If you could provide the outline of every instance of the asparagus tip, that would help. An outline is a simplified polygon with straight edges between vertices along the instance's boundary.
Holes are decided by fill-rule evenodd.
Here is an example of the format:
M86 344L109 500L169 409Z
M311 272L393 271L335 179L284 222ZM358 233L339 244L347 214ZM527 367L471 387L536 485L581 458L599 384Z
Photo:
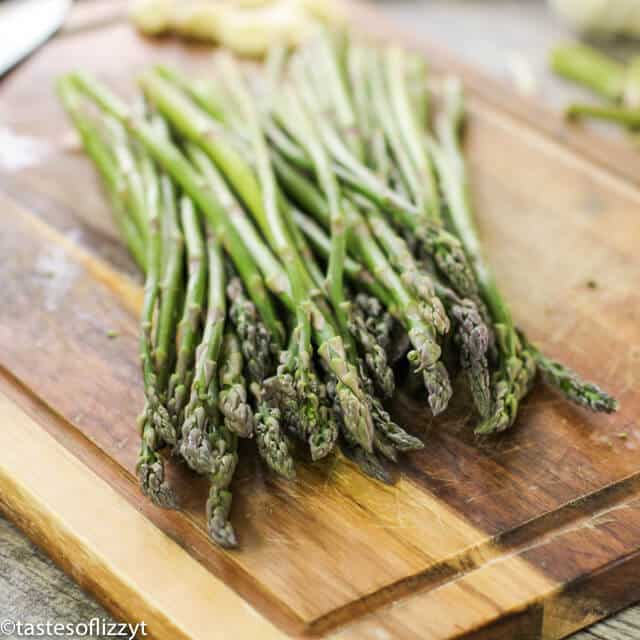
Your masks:
M177 500L174 492L165 479L165 475L164 464L160 458L156 458L154 461L142 462L138 468L138 476L141 489L144 495L150 498L156 505L166 509L173 509L177 508Z

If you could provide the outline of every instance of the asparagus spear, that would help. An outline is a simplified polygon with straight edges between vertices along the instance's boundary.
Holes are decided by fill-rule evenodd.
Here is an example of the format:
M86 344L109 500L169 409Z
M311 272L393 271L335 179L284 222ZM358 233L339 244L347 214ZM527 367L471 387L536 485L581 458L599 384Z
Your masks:
M235 548L237 545L237 540L235 532L229 520L229 516L231 508L232 494L228 489L222 489L212 485L209 494L206 506L206 513L208 525L208 529L211 537L216 543L225 548Z
M159 192L158 187L147 190L147 215L148 233L146 265L146 276L141 323L140 352L146 400L144 409L139 421L142 439L137 469L142 491L161 507L170 508L175 507L175 496L165 480L163 459L158 452L163 444L161 432L169 432L170 416L164 415L162 399L163 391L158 378L157 363L154 357L154 317L160 313L161 275L161 263L163 259L163 249Z
M372 334L377 344L388 353L391 345L391 335L395 324L391 313L389 310L390 306L384 307L380 298L374 295L369 295L362 293L358 293L353 300L354 308L360 309L364 315L368 331Z
M348 321L348 307L344 294L344 263L346 256L346 244L347 230L341 204L341 195L336 178L331 169L330 162L320 141L313 122L307 110L312 97L305 89L305 85L301 84L297 91L290 87L286 88L284 96L294 120L291 126L295 126L297 135L312 160L317 179L325 195L330 213L331 243L331 250L329 255L327 276L329 296L337 316L340 327L345 331Z
M369 297L364 294L357 294L360 299L359 304L352 306L349 321L349 329L358 344L360 354L366 367L366 372L371 376L380 392L387 398L391 397L395 389L395 379L393 371L388 362L386 349L384 345L380 343L379 337L371 328L370 321L371 315L365 313L365 309L381 305L377 299ZM362 297L369 298L365 303Z
M203 180L202 186L210 190L225 212L227 219L235 228L245 244L250 250L256 265L262 273L265 286L288 305L293 305L288 279L280 263L275 256L264 243L255 227L225 182L223 177L208 156L194 145L187 145L189 155L201 173ZM271 320L268 314L264 320L268 325L269 330L276 343L281 344L284 338L284 330L279 320L275 316ZM256 275L252 275L252 279L257 279Z
M256 398L258 406L255 416L255 434L259 453L271 469L283 477L290 479L296 478L292 459L287 442L280 425L281 415L279 409L262 400L263 394L257 385L253 384L251 388Z
M444 335L450 331L450 322L441 301L436 292L434 281L428 273L420 268L404 239L395 232L386 219L379 211L372 207L366 207L365 210L371 230L385 251L390 263L399 272L404 283L417 299L421 302L420 309L425 320L433 325L440 335Z
M432 324L427 323L419 309L419 305L406 288L399 277L388 262L374 239L364 218L353 206L350 210L353 230L352 237L358 255L372 272L382 281L393 296L402 321L409 335L413 348L407 356L417 372L421 372L428 392L430 406L435 416L441 413L447 406L452 393L449 377L440 360L441 349L436 340L436 331Z
M182 226L186 243L188 262L188 280L182 316L177 329L178 353L176 367L169 381L168 406L174 425L182 423L185 405L189 398L189 392L194 374L195 354L203 318L206 291L207 275L206 251L198 216L192 201L183 195L180 200L180 210ZM176 441L168 443L175 445Z
M393 305L391 298L387 292L362 265L353 260L350 256L345 256L345 274L356 287L363 287L371 296L384 303L387 308ZM331 241L320 225L299 210L294 210L293 215L293 220L297 227L302 231L317 254L326 259L330 256Z
M131 254L142 271L146 271L146 255L145 242L136 224L127 211L128 192L110 147L105 141L97 124L87 111L86 106L83 102L83 97L69 77L63 77L57 83L57 90L63 105L80 137L85 150L94 163L101 177L111 203L115 222L124 241Z
M196 368L189 401L185 410L181 441L179 447L180 453L190 467L199 473L219 473L224 477L235 466L234 455L227 444L233 440L220 424L221 418L218 409L219 390L218 385L219 362L223 343L226 310L224 265L221 249L214 235L209 235L207 242L208 270L209 277L207 314L202 339L196 354ZM223 445L217 449L218 443Z
M420 59L414 56L414 69L411 68L411 61L405 51L398 47L393 46L385 49L383 53L383 68L388 88L391 111L397 123L398 133L417 172L420 185L419 199L424 203L426 217L438 223L441 217L440 210L441 205L434 171L431 160L422 142L427 122L424 110L427 92L421 88L426 76L426 68ZM419 96L412 95L411 76L419 75L414 81L418 88Z
M547 357L529 342L528 349L533 355L543 379L549 384L557 389L568 399L576 404L596 412L612 413L618 410L619 405L616 399L611 396L595 384L583 381L576 373L564 365Z
M143 242L146 243L148 234L147 216L144 180L136 164L136 159L124 127L114 119L106 119L105 123L113 146L113 157L123 182L123 186L127 194L128 211L141 236Z
M164 271L159 286L159 304L156 337L153 354L157 378L157 385L160 392L156 409L157 416L154 418L158 426L159 434L167 444L174 444L177 440L177 431L168 409L167 388L175 357L175 333L182 290L184 243L177 212L175 190L172 182L168 176L160 175L160 182L162 217L163 253L162 260Z
M329 103L332 108L332 115L335 121L338 131L356 157L362 158L364 154L359 128L359 123L354 110L336 49L336 44L328 30L322 29L317 44L318 55L313 57L313 64L309 66L319 86L325 86L330 98Z
M425 176L421 176L404 141L403 132L393 110L384 71L382 54L377 50L372 48L369 52L369 62L367 70L367 75L371 90L371 95L375 116L384 134L387 144L392 152L404 185L421 214L430 211L425 190L426 183Z

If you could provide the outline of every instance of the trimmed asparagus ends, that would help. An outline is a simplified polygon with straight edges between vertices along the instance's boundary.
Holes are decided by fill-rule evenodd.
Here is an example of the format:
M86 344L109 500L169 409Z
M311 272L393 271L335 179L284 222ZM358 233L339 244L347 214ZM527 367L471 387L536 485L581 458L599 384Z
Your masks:
M141 491L160 507L178 508L166 465L171 456L210 482L205 511L210 538L224 549L240 544L232 523L234 478L241 457L254 453L278 484L297 481L296 458L312 463L343 455L365 475L384 483L394 482L391 467L406 455L426 448L421 438L394 421L386 402L394 398L403 363L422 384L421 395L436 427L460 388L473 402L477 435L494 435L513 427L538 374L572 403L593 411L607 413L618 410L617 400L532 344L515 320L488 264L476 226L463 149L464 101L460 83L454 79L428 84L426 62L407 52L324 31L295 53L274 47L263 70L246 68L226 53L215 59L213 78L197 80L164 66L145 71L139 81L144 98L131 106L83 72L68 74L57 83L61 101L99 174L121 238L145 276L139 343L144 405L138 423L140 442L137 470ZM556 51L553 62L557 71L617 100L632 100L631 80L614 64L575 48ZM637 127L630 103L599 109L575 106L571 113L612 119Z

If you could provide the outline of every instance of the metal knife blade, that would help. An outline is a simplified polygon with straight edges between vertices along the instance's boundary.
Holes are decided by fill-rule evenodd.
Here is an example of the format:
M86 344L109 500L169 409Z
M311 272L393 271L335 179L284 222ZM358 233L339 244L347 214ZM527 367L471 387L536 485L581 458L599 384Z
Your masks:
M4 74L21 60L46 41L61 25L71 5L71 0L6 0L0 3L0 77Z

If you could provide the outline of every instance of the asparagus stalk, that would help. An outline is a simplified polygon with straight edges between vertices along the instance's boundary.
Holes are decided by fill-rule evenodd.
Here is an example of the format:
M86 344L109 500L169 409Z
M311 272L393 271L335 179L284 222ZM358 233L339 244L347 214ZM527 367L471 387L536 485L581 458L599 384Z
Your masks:
M232 493L227 489L222 489L212 484L209 494L206 506L206 513L208 525L208 529L211 537L216 543L225 548L233 548L237 547L237 540L235 532L229 520L232 500Z
M176 429L166 406L167 400L167 388L175 357L175 332L177 324L179 307L183 283L184 242L179 222L173 183L167 175L160 176L161 205L163 212L162 220L163 250L162 260L164 271L159 287L159 307L157 323L156 341L153 354L157 376L157 383L162 395L158 408L158 422L160 435L167 444L175 444L177 437Z
M626 72L623 65L592 48L585 45L575 44L568 44L555 48L551 53L551 66L554 72L563 77L586 87L603 97L615 101L619 100L623 96L626 79Z
M332 107L332 113L340 134L356 157L363 158L364 154L358 120L354 111L348 89L345 82L345 77L339 61L335 43L327 30L323 28L318 42L319 56L313 58L313 63L310 67L315 76L318 86L325 86L331 99L329 102Z
M255 416L255 433L259 454L273 471L288 479L296 478L293 462L286 439L280 426L281 416L279 409L264 401L262 392L257 385L253 384L251 388L256 398L258 406Z
M366 207L365 209L371 230L385 251L389 261L401 276L404 283L418 300L422 303L420 309L425 320L433 325L440 335L444 335L450 331L450 322L441 301L436 293L434 281L428 273L420 268L404 239L396 233L383 215L373 207Z
M363 145L364 152L363 159L369 163L372 159L372 149L374 124L372 120L369 106L370 100L369 88L366 79L366 70L368 49L360 44L352 42L347 51L347 73L352 96L353 105L357 118L358 133Z
M203 319L207 279L207 266L205 245L201 230L199 218L192 201L186 195L180 198L180 210L182 226L186 243L188 263L188 279L182 317L177 329L178 353L176 367L169 381L168 406L174 425L182 423L185 405L188 400L194 373L195 355ZM175 445L176 441L168 443Z
M88 113L81 94L74 85L70 78L64 77L57 82L57 90L63 105L79 135L84 148L98 170L112 205L114 219L121 236L134 259L142 271L146 271L146 255L145 242L138 227L128 212L127 198L128 194L126 186L115 161L113 152L103 138L99 128L93 118Z
M411 69L407 53L399 47L388 47L384 52L384 68L391 109L397 123L399 135L417 172L420 186L418 201L422 201L428 218L436 222L440 222L440 201L432 163L422 141L427 122L423 106L426 99L426 89L422 92L423 96L412 96L412 90L409 84L411 75L419 74L416 84L419 86L426 76L426 69L421 60L414 60L418 68Z
M562 364L547 357L528 342L528 349L532 353L542 377L548 384L557 389L571 402L595 412L613 413L618 410L619 405L616 399L612 397L598 386L592 383L583 381L578 374Z
M220 420L218 408L218 374L219 362L225 328L226 305L224 264L221 249L215 237L210 234L207 241L207 252L209 281L208 286L208 308L202 340L197 350L195 374L182 426L182 437L179 447L180 453L190 467L199 473L208 473L216 468L216 456L221 455L223 459L226 453L224 446L222 452L214 451L214 439ZM227 457L222 465L228 467L231 460Z
M204 184L209 189L225 212L228 220L235 228L249 250L264 279L264 285L275 295L281 299L289 306L293 305L288 278L277 258L264 243L255 227L244 210L227 185L223 177L208 156L197 147L193 145L188 145L188 152L195 165L201 173ZM284 338L284 331L279 320L267 316L265 320L269 325L269 329L276 340L280 343Z
M370 316L365 314L365 309L379 305L379 300L368 297L367 303L360 302L352 308L350 315L349 329L357 342L360 354L365 364L368 375L372 377L377 387L384 397L391 398L395 389L395 379L393 371L389 364L385 347L379 342L378 337L371 329L369 321ZM361 298L365 294L358 294Z
M132 149L125 130L120 123L113 119L107 119L106 122L113 147L113 156L127 194L128 211L144 242L146 243L148 234L147 215L145 196L145 187L144 182L136 162L135 155Z
M355 287L363 287L370 295L383 302L386 307L391 307L393 303L388 293L362 265L353 260L350 256L345 256L345 274L351 281ZM296 209L293 214L293 219L296 225L307 238L312 248L324 259L328 259L331 249L331 240L321 227L311 218Z
M436 287L437 292L455 323L454 338L460 352L460 365L467 379L475 405L480 415L484 418L489 416L491 409L491 386L488 356L490 341L490 332L475 303L468 299L462 299L451 289L437 282Z
M393 154L403 182L411 197L412 201L417 207L421 215L428 211L427 196L424 190L426 183L425 176L420 176L407 146L404 141L403 132L392 106L385 73L383 57L377 49L371 49L369 53L368 76L371 92L371 96L376 119L384 134L387 143Z
M290 112L294 119L292 126L295 126L297 135L312 160L317 179L325 195L330 215L331 241L331 249L329 257L327 276L329 296L337 316L340 327L345 330L348 324L348 310L344 294L344 264L346 252L347 227L341 204L341 195L338 183L332 170L330 161L320 141L313 121L308 112L309 102L314 100L302 82L297 91L289 87L285 91L284 97L288 104Z
M634 129L640 127L640 112L637 108L633 108L618 106L606 106L575 103L568 106L566 113L567 117L571 119L577 119L586 117L616 123Z
M158 380L157 363L154 357L154 317L160 313L161 277L161 263L163 259L163 243L161 227L161 204L159 198L159 185L155 188L147 189L146 197L148 233L146 264L146 275L141 323L140 353L146 401L144 410L139 420L142 439L137 469L142 491L155 503L166 508L175 507L175 497L165 480L163 459L157 452L163 444L161 432L168 433L169 416L164 416L162 409L162 388Z
M157 424L157 420L161 415L161 391L158 387L158 379L153 355L154 351L153 328L154 315L158 312L160 289L160 265L162 258L162 240L159 201L148 201L148 235L146 264L147 266L141 322L140 355L146 400L144 410L138 421L141 434L141 448L138 459L137 472L142 492L158 505L167 508L172 508L176 505L174 493L165 480L164 461L158 452L163 444L159 431L162 426L162 418Z

